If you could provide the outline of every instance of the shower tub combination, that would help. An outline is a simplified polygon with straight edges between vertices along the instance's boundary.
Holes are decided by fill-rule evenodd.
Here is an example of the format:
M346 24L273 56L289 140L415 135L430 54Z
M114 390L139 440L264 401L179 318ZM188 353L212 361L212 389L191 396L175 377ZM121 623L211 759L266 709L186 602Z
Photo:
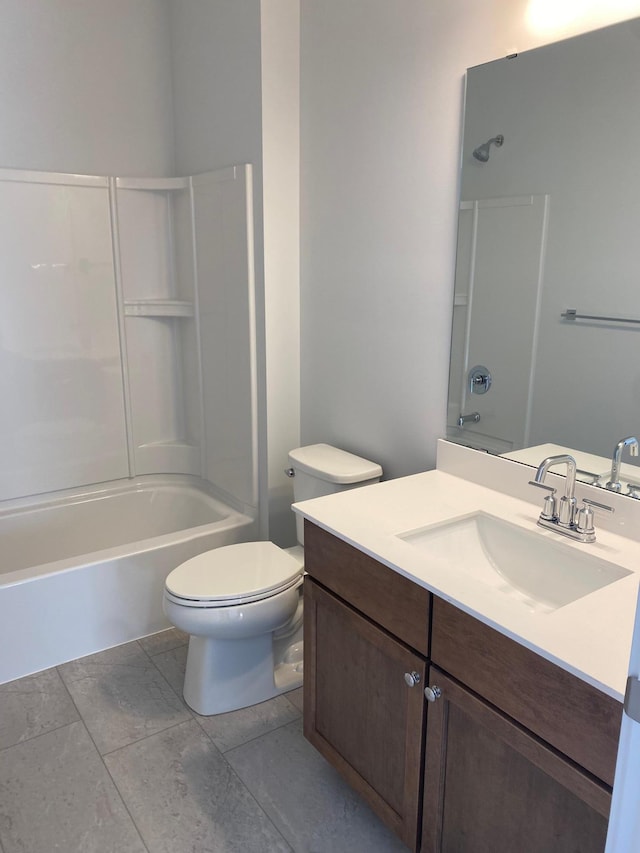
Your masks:
M167 628L169 624L162 611L163 586L167 574L180 563L206 550L256 538L256 520L218 500L206 482L195 477L179 475L152 475L2 503L0 511L0 684Z

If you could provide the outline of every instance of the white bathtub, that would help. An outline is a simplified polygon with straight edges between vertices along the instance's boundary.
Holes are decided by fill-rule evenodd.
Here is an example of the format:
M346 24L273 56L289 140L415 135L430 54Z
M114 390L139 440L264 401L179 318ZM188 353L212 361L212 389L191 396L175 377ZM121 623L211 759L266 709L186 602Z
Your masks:
M169 627L161 608L164 579L175 566L205 550L254 538L257 532L254 519L225 505L208 490L207 484L193 477L154 475L0 504L0 684Z

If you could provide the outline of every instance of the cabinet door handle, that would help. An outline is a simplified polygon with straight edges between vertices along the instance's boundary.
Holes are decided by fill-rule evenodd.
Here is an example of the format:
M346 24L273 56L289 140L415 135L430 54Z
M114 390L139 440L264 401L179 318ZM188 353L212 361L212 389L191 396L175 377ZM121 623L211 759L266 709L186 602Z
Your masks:
M409 687L413 687L417 684L419 684L421 679L419 673L415 671L410 672L405 672L404 677L405 682Z
M431 686L427 686L424 690L425 698L430 702L435 702L442 694L441 689L435 685Z

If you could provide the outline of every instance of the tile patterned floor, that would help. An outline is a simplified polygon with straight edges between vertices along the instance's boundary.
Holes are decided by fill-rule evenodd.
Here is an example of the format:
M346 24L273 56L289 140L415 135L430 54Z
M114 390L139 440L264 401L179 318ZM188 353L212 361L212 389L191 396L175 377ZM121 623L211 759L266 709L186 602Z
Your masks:
M301 689L251 708L210 718L197 716L180 697L186 657L186 634L172 630L0 686L0 853L267 853L316 853L350 851L373 853L400 853L407 850L302 737Z

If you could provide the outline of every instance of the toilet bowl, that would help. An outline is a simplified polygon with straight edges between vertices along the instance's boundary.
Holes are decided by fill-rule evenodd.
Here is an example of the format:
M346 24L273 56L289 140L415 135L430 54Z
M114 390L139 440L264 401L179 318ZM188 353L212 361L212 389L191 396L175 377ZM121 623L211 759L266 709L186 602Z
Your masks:
M190 635L183 697L188 705L200 715L213 715L256 704L302 684L302 592L303 568L301 562L271 542L249 542L222 547L195 557L180 566L167 576L164 595L164 612L173 624Z
M252 542L229 545L198 555L175 568L166 579L163 602L164 612L173 625L190 634L183 695L188 705L200 715L214 715L257 704L300 686L303 678L302 644L303 616L302 593L303 571L302 553L303 531L301 524L297 525L299 546L285 550L270 542ZM297 501L377 482L382 474L380 466L341 450L320 443L290 452L288 475L295 476L294 495Z

